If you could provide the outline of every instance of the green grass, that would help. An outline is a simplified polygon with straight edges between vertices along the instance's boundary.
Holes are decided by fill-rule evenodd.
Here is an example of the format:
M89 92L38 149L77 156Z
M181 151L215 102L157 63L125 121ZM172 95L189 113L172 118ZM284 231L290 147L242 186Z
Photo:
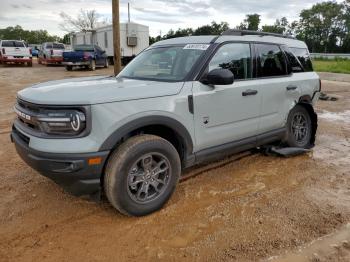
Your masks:
M338 59L332 60L318 59L314 59L313 62L314 70L320 72L342 73L346 74L350 74L350 60L348 59Z

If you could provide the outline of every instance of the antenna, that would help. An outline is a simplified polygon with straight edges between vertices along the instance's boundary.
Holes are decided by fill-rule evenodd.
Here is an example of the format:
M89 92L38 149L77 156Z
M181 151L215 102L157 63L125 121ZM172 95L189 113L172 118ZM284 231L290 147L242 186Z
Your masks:
M128 22L130 23L131 22L130 17L130 4L128 1Z

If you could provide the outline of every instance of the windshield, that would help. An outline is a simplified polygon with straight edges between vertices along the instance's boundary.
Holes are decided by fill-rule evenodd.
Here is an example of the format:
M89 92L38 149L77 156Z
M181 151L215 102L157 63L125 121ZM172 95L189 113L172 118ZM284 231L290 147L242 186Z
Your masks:
M188 45L184 46L161 47L150 49L145 51L135 58L117 77L123 77L137 79L141 79L159 81L183 81L199 58L210 45Z

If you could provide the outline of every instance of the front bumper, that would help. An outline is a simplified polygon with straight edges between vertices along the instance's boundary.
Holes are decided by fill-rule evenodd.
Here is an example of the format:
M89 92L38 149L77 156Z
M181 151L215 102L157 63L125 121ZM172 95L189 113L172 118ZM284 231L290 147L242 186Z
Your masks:
M11 140L15 145L17 152L24 161L30 166L44 176L49 178L58 184L71 194L78 196L97 193L100 189L101 185L101 177L103 172L103 168L109 154L109 151L93 153L75 154L61 154L41 152L33 149L29 147L29 138L13 127L13 130L11 134ZM96 162L96 159L100 159L101 160Z

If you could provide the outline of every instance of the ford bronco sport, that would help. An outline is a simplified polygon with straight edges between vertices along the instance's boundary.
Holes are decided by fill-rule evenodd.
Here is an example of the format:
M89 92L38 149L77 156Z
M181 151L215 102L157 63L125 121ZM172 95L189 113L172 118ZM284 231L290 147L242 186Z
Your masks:
M137 56L117 77L91 77L53 81L32 86L19 92L15 109L18 116L14 123L11 137L20 156L31 166L75 195L92 194L99 192L103 189L110 203L123 214L141 216L157 211L166 203L173 193L181 175L181 170L202 162L221 158L225 156L271 143L276 143L291 147L310 148L314 145L318 119L313 107L319 96L321 85L318 75L314 72L307 47L305 43L289 37L254 32L229 30L220 36L196 36L172 39L156 43Z

